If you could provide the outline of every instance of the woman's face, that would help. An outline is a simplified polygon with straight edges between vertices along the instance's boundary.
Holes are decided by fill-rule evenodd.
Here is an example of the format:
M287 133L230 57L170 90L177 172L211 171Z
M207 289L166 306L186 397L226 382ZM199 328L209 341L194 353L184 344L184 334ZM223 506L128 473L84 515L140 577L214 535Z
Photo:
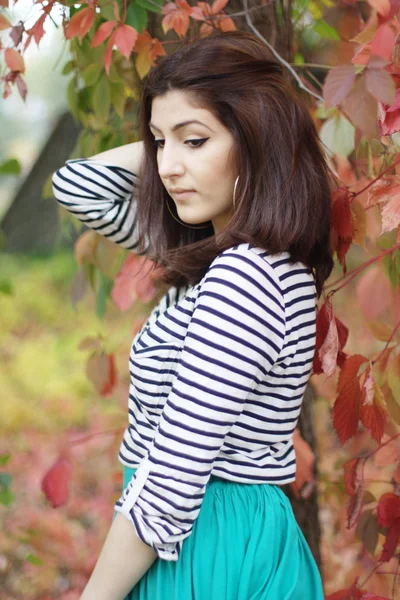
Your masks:
M178 217L186 223L194 225L211 220L216 234L223 230L232 216L232 203L234 183L238 174L233 164L233 136L208 109L196 107L185 92L174 90L153 99L152 104L150 128L157 144L157 158L159 175L170 196L175 201Z

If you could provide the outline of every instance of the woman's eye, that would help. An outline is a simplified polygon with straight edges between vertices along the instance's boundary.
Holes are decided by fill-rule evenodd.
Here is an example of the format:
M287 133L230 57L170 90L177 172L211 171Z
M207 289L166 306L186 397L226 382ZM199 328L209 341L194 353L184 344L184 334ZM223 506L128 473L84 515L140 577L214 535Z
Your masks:
M187 140L184 143L189 145L193 148L195 148L199 147L205 143L209 138L201 138L197 139L193 139ZM154 145L158 148L163 148L164 146L165 140L161 139L154 139L153 141Z
M191 145L189 144L193 144L193 147L199 147L205 143L209 138L202 138L200 139L191 139L186 141L185 143Z

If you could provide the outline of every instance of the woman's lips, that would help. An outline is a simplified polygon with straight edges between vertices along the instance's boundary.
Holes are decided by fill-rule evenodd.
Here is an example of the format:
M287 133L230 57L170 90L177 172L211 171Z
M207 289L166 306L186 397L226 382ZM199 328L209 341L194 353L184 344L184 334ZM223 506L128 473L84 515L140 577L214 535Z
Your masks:
M188 191L176 192L172 192L173 196L178 200L184 200L190 198L190 196L194 194L196 192L193 190L186 190Z

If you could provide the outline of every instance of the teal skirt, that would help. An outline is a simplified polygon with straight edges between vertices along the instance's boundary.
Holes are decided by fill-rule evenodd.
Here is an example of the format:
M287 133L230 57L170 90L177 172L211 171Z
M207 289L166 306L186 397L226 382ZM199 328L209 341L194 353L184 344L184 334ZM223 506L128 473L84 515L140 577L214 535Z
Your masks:
M209 480L199 514L194 524L191 535L183 541L181 552L177 561L168 561L157 559L124 600L324 600L323 588L319 571L303 534L297 523L289 500L279 486L267 484L246 484L230 482L212 476ZM136 470L124 466L124 489Z

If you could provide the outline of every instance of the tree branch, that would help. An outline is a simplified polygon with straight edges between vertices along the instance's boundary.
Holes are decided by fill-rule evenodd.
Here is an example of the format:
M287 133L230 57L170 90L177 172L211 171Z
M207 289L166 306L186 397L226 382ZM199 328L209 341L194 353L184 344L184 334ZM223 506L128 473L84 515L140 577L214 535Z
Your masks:
M323 102L323 98L319 94L315 93L306 86L303 83L295 71L289 63L282 57L279 54L273 47L261 34L253 24L250 18L250 10L248 4L248 0L243 0L244 12L246 21L249 27L254 34L265 43L280 63L284 65L286 68L292 75L298 84L300 88L304 90L311 95L317 99L321 102Z

